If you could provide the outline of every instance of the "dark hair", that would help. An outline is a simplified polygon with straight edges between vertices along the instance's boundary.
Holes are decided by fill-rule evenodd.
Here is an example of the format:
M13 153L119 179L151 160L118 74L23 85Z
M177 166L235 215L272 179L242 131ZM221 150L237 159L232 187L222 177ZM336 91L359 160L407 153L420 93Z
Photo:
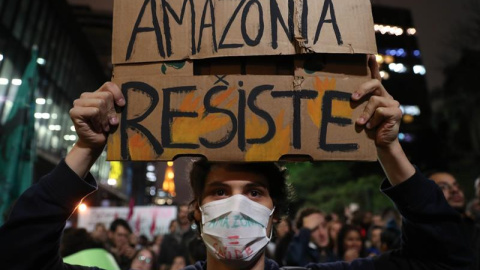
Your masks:
M60 250L61 257L65 257L86 249L97 248L102 248L104 246L94 241L88 232L83 228L69 228L65 229L61 239Z
M264 176L268 184L267 188L275 206L274 216L278 217L287 211L287 207L290 196L290 187L286 182L286 170L282 168L275 163L271 162L266 162L262 163L258 162L246 163L209 162L205 159L200 159L194 163L191 171L190 172L190 184L193 194L193 198L190 204L194 210L201 202L207 176L213 167L219 166L232 171L243 171L250 172ZM189 219L193 219L193 209L189 215Z
M295 224L297 229L301 229L303 226L303 219L306 217L316 213L324 215L323 214L323 213L320 209L312 207L305 207L307 208L303 208L298 211L295 220Z
M362 247L360 251L360 257L363 257L365 252L364 249L364 243L362 239L361 238L361 231L359 227L353 225L347 224L345 224L339 232L338 237L337 235L338 257L339 257L343 259L344 256L346 251L344 245L344 240L349 232L352 231L356 231L360 235L360 239L362 243Z
M118 226L122 226L123 227L131 233L132 233L131 227L130 226L127 221L123 219L117 218L110 224L110 228L108 229L112 232L115 232Z
M396 249L400 248L401 244L401 232L398 228L388 227L382 231L380 238L381 236L381 240L382 246L384 243L387 249L388 250Z

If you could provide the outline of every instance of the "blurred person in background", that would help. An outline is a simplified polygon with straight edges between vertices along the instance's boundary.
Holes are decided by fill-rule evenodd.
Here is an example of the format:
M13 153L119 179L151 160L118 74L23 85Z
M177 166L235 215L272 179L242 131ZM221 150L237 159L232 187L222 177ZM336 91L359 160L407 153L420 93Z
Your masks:
M372 225L367 234L367 241L366 239L365 244L367 247L366 254L369 256L373 256L380 255L381 253L381 234L383 230L383 227L381 226L376 225Z
M110 225L108 234L109 238L109 242L107 246L107 250L113 254L118 264L122 270L128 270L136 252L136 249L130 245L130 239L132 232L131 228L127 221L123 219L118 218L113 221Z
M338 251L337 255L339 260L350 262L356 259L360 258L365 257L365 253L364 244L362 240L361 231L359 227L349 224L345 224L342 228L338 234Z
M192 223L190 221L188 217L189 211L189 206L186 204L182 204L177 206L177 215L176 219L171 222L169 228L169 233L164 236L161 244L159 256L158 261L162 268L172 264L174 257L180 254L187 257L187 246L189 242L195 237L196 233L191 227Z
M474 219L467 215L466 210L466 205L465 196L462 188L459 184L456 179L451 173L443 171L434 171L427 174L427 177L435 182L440 188L450 206L459 212L462 218L463 224L463 231L468 239L470 240L470 245L474 254L474 262L470 269L480 270L480 224L476 223Z
M155 253L149 248L145 247L140 249L134 254L129 270L158 270L158 267L156 258Z
M97 224L96 222L94 229L91 233L91 238L92 236L93 240L104 246L107 244L108 238L108 232L106 227L104 223L98 222Z
M298 231L293 238L289 245L287 252L286 261L287 265L294 266L303 266L309 263L331 262L336 260L336 258L329 246L329 239L327 231L327 224L324 213L317 208L308 207L299 210L295 220L295 224Z
M151 249L153 250L157 257L158 257L161 249L161 244L163 240L163 235L161 234L156 234L154 238L151 245Z
M187 264L186 265L186 260L184 256L175 256L169 269L170 270L180 270L185 268Z
M333 220L328 223L327 228L329 240L329 244L330 248L335 256L338 254L338 234L342 227L343 227L343 223L339 220Z
M288 247L294 235L294 230L293 232L292 224L288 216L283 216L277 224L276 223L275 230L276 234L275 247L273 254L273 259L281 266L287 265L285 259L288 249Z

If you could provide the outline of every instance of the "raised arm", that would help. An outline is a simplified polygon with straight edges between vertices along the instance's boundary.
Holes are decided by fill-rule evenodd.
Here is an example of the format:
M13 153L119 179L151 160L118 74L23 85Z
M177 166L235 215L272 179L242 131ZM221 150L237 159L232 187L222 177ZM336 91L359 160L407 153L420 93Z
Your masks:
M75 145L65 158L67 164L79 177L84 178L105 147L109 131L120 122L116 116L115 105L120 106L125 106L125 100L120 90L115 83L107 82L94 92L86 92L82 94L80 98L74 101L74 106L70 111L70 115L78 135L78 140Z
M375 141L378 158L382 166L387 177L392 185L397 185L411 177L415 173L415 169L410 162L403 151L398 139L398 134L402 113L399 107L400 104L388 93L380 82L381 78L375 56L371 55L368 60L372 76L372 80L361 85L357 91L352 94L352 100L357 101L368 98L369 100L362 114L356 121L357 124L366 128Z

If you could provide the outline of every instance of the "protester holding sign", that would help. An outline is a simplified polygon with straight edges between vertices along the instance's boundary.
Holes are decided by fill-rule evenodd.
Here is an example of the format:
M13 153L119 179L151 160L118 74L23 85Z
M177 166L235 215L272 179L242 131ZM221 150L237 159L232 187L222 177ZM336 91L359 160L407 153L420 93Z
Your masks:
M377 149L378 157L388 178L382 185L382 191L394 201L403 216L403 241L401 249L375 258L358 259L350 263L341 262L325 265L319 264L307 265L313 269L465 269L470 262L469 252L460 231L460 218L457 212L450 207L434 183L425 179L409 162L397 139L401 114L399 103L392 98L377 79L373 79L358 88L351 97L353 102L369 99L364 111L356 121L357 126L371 130ZM2 269L87 269L83 267L64 264L59 255L59 242L65 222L83 198L97 189L97 185L89 170L104 149L109 132L119 123L114 108L125 106L125 100L117 86L111 83L107 83L95 92L82 94L70 112L79 139L63 161L49 174L25 192L18 201L5 225L0 228L0 253L2 257ZM194 167L192 174L194 217L200 228L208 253L206 262L199 262L185 269L279 269L275 262L265 259L264 249L271 236L272 224L285 207L285 173L272 163L211 163L203 161ZM379 79L378 70L374 58L370 56L372 72ZM245 236L255 240L245 242ZM26 253L28 258L20 260Z

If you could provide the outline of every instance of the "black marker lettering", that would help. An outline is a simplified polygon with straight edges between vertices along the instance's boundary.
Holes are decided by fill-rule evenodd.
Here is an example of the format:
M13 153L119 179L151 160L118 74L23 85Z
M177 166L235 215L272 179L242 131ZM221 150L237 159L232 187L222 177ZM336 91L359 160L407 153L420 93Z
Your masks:
M163 15L164 28L166 43L167 54L169 57L172 55L171 40L172 39L170 27L169 17L167 11L169 12L177 23L181 25L183 24L183 20L185 17L186 6L187 2L189 2L191 14L191 39L192 55L196 54L195 39L195 10L193 0L184 0L180 14L180 16L178 16L171 6L166 0L162 0L163 11L164 17Z
M276 0L270 0L271 21L272 39L272 48L275 49L278 47L278 35L277 31L278 31L277 21L279 21L286 34L290 41L293 41L294 35L294 27L293 20L294 4L293 0L288 0L288 29L282 16Z
M245 128L245 117L246 99L246 95L245 90L239 89L238 91L239 95L238 110L238 147L243 153L246 149Z
M224 44L224 42L232 24L234 21L238 13L244 4L246 0L241 0L241 1L235 10L232 16L228 22L223 32L219 45L219 49L234 48L244 47L243 46L243 44Z
M229 144L234 138L237 131L237 120L233 112L228 110L215 107L210 103L213 96L220 92L228 89L227 86L214 86L207 92L204 98L204 104L205 112L203 116L204 117L211 113L222 113L227 115L231 119L232 125L232 130L227 132L227 134L223 138L216 142L211 142L204 138L199 138L200 143L207 148L220 148L225 146Z
M263 9L261 5L258 1L259 0L250 0L252 1L248 2L244 9L242 14L241 25L241 30L242 36L246 44L250 46L255 46L259 44L263 35L264 29L263 13ZM249 25L252 23L247 23L247 16L250 10L250 7L254 4L256 4L258 8L259 16L259 22L258 31L257 35L253 41L248 35L247 30L247 25Z
M212 39L214 50L215 52L219 50L217 48L216 37L215 16L214 11L213 0L206 0L203 11L199 33L199 39L197 49L198 52L200 52L203 33L203 30L208 27L212 27ZM205 23L206 17L207 9L209 9L211 22L210 24Z
M338 45L342 45L343 43L339 28L336 19L334 8L332 1L333 0L325 0L320 20L318 24L314 41L314 45L318 41L320 34L322 28L324 23L331 23L336 36L337 41ZM328 20L325 19L327 14L328 9L330 9L330 19Z
M271 92L272 97L284 97L282 98L292 97L293 101L293 147L296 149L301 149L301 110L300 112L301 106L301 99L313 99L318 96L318 92L311 90L301 90L299 91L275 91Z
M268 129L266 134L261 138L247 139L247 143L254 144L263 144L268 142L274 137L276 132L276 128L274 120L269 113L257 107L256 102L257 97L263 92L272 90L275 87L272 85L261 85L254 88L249 95L248 100L248 106L253 113L264 119L267 123Z
M154 110L157 105L159 101L159 97L157 91L151 86L143 82L129 82L122 84L121 89L127 104L124 108L124 110L121 116L120 132L121 138L121 155L122 159L126 160L130 159L129 152L127 148L128 143L127 132L127 128L132 128L137 130L143 134L148 140L151 144L154 151L157 155L161 155L164 151L158 140L154 137L150 131L139 123L145 119ZM133 91L138 91L142 92L146 94L150 97L151 101L150 107L140 116L133 119L127 119L128 107L128 90L133 89Z
M333 123L342 126L352 125L352 120L347 118L340 117L336 117L332 116L332 101L337 100L349 102L352 94L344 92L338 91L329 90L325 92L322 102L322 116L319 145L319 148L329 152L339 151L343 152L354 151L358 149L358 144L354 143L346 144L329 144L326 142L327 134L327 128L329 123Z
M162 141L164 148L174 148L191 149L195 149L199 148L199 144L187 143L172 143L171 133L171 129L174 117L189 117L194 118L198 117L198 113L194 112L187 112L175 110L170 110L170 99L171 93L187 93L196 90L196 86L180 86L182 87L163 88L163 104L161 129Z
M157 47L160 55L165 59L165 53L163 45L163 40L161 30L158 21L156 13L156 0L145 0L143 4L134 26L132 33L127 49L126 60L129 60L131 56L137 35L137 34L147 32L154 32L156 36ZM144 15L146 7L150 2L151 7L152 19L153 27L140 27L140 24Z

